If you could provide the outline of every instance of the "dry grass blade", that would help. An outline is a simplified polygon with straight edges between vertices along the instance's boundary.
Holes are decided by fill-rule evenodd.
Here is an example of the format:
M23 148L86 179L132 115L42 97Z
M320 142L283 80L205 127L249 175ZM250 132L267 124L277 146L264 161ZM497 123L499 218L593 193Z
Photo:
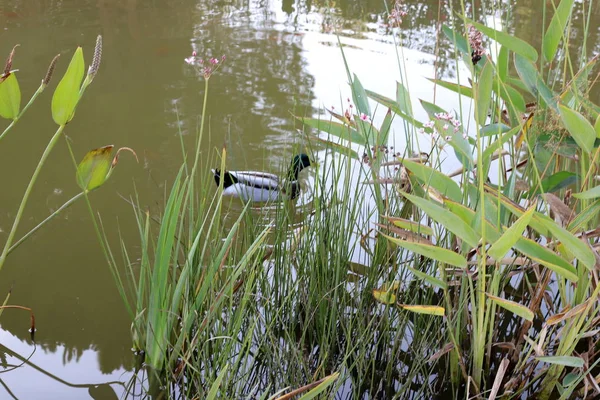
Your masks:
M304 392L312 389L318 386L325 381L331 378L331 376L326 377L319 380L309 384L296 389L274 400L289 400L300 394Z
M488 400L495 400L497 394L500 388L503 379L507 369L510 363L508 358L504 358L501 362L497 372Z
M449 352L454 349L454 347L453 343L448 343L441 349L432 355L428 360L428 362L432 362L437 360Z

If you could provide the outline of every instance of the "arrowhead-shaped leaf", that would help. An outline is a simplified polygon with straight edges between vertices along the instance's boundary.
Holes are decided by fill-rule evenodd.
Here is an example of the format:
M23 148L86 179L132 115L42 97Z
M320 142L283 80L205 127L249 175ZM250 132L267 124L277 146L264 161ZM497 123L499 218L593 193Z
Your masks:
M4 79L0 78L0 116L7 119L16 119L19 115L20 110L21 94L19 85L15 73L11 73Z
M104 147L92 150L88 152L80 163L77 168L76 177L77 183L82 190L89 191L94 189L102 185L107 180L109 172L111 168L112 160L111 154L114 147L112 144Z
M54 121L59 125L64 125L72 119L78 102L80 97L80 88L84 74L84 61L82 48L78 47L72 58L65 74L57 86L52 99L51 109Z
M589 154L593 150L596 137L596 131L589 121L582 115L576 111L569 108L561 104L559 107L560 116L563 123L580 148Z

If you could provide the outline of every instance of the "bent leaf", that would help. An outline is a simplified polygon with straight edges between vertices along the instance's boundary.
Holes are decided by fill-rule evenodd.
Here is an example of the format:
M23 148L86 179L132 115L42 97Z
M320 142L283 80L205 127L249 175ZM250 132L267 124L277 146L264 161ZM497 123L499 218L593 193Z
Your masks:
M522 253L527 256L535 262L537 262L558 274L559 275L573 282L578 282L578 276L575 267L553 252L537 243L529 239L522 237L517 242L514 247Z
M536 215L536 219L540 221L540 223L544 224L554 237L564 244L568 249L574 253L576 258L578 259L591 271L594 267L596 262L594 254L587 244L565 229L561 227L552 220L547 217L539 215Z
M77 183L83 191L90 191L102 185L107 180L112 163L111 154L114 147L112 144L104 147L92 150L88 152L80 163L77 168L76 177Z
M596 133L594 128L588 120L578 112L567 107L561 104L559 107L560 116L563 123L579 147L586 152L589 153L593 150L596 137Z
M0 116L7 119L14 119L18 118L20 110L21 94L19 85L15 73L9 73L7 77L3 80L0 79Z
M80 97L79 91L84 74L84 61L82 48L78 47L73 56L65 74L57 86L52 99L51 109L54 121L59 125L64 125L72 119L78 102Z
M445 310L443 307L439 306L412 305L411 305L399 305L404 309L415 313L432 315L439 316L445 316Z
M546 104L558 112L555 95L549 87L545 83L534 65L527 59L518 55L515 55L514 64L518 74L528 91L536 97L541 97Z
M311 400L317 396L321 393L337 380L339 376L339 372L330 375L322 379L320 383L315 388L311 390L300 398L299 400Z
M533 62L536 62L538 57L537 51L528 43L518 38L507 33L490 28L471 20L466 20L483 33L503 46L517 54L526 58Z
M527 307L521 304L502 298L486 293L486 296L492 300L493 302L511 312L514 314L519 316L529 321L532 321L534 317L534 313Z

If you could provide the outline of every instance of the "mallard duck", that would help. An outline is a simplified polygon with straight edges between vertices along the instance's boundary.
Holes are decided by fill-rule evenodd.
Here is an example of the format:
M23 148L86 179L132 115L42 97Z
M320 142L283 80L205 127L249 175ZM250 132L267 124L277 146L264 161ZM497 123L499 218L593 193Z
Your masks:
M244 201L250 201L261 202L279 200L283 198L295 199L299 195L300 189L298 178L299 172L315 163L305 154L300 154L293 157L286 179L280 179L277 175L259 171L226 171L222 174L219 169L212 170L216 184L218 187L223 176L223 195L240 198Z

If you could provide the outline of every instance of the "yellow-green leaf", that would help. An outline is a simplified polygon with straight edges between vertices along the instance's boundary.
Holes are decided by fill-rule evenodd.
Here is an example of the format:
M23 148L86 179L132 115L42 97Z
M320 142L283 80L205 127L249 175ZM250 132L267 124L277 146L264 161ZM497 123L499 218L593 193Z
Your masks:
M556 54L561 37L562 37L570 15L574 0L561 0L546 32L543 39L543 51L545 59L549 62L552 61Z
M597 139L598 138L600 138L600 115L599 115L596 120L594 127L595 129Z
M438 287L442 289L447 289L447 284L439 279L428 274L411 267L407 265L406 267L418 277L424 280L434 286Z
M111 155L114 145L110 145L101 148L95 149L87 153L77 168L76 176L77 184L84 190L90 191L102 185L106 181L111 167L112 161Z
M400 307L409 311L421 314L425 314L439 316L445 316L445 310L442 306L420 305L400 305Z
M529 321L532 321L534 317L534 313L527 307L521 304L502 298L486 293L487 297L491 299L495 303L505 309Z
M532 260L542 265L555 272L559 275L575 283L579 280L575 267L547 248L529 239L522 237L517 242L514 247Z
M388 217L390 216L384 218L386 218L396 226L400 228L404 229L417 234L430 236L434 236L433 230L430 227L417 222L412 221L396 217Z
M20 110L21 94L19 85L15 73L11 73L4 79L0 78L0 116L7 119L16 119L19 115Z
M466 268L467 264L467 260L461 255L447 249L433 245L422 243L417 243L392 237L384 234L381 234L390 240L391 242L408 250L428 258L439 261L444 263L462 268Z
M80 97L80 88L84 74L84 61L82 48L78 47L73 56L65 74L59 83L53 95L51 107L53 119L59 125L64 125L72 119L78 102Z
M403 165L421 181L426 185L430 186L438 190L442 194L457 202L462 202L462 191L456 182L443 173L424 164L408 160L402 160Z
M377 302L388 305L394 304L396 301L396 297L395 293L399 286L399 282L395 282L391 285L385 284L381 286L381 287L377 289L372 289L373 296Z
M322 379L320 383L314 388L300 398L299 400L311 400L316 397L320 394L332 384L336 381L339 376L339 372L330 375Z
M578 112L560 104L559 109L560 116L563 123L573 138L581 149L588 153L590 153L593 149L596 136L596 132L594 128L588 120Z
M532 207L526 212L506 230L498 240L492 245L488 251L488 253L493 259L499 260L513 247L522 236L522 233L530 222L536 207Z
M599 197L600 197L600 185L587 190L583 192L573 194L573 197L575 197L579 199L593 199Z

